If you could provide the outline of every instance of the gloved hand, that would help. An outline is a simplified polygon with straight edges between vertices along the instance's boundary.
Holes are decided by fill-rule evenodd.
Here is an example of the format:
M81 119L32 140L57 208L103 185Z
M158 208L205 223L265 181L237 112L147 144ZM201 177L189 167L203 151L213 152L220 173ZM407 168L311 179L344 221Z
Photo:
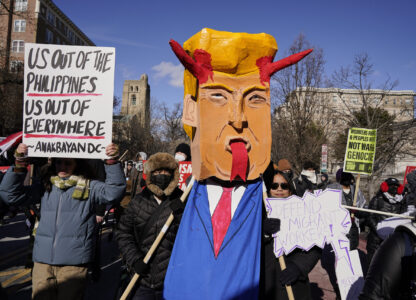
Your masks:
M28 148L26 144L20 143L22 144L19 144L16 150L14 155L15 157L15 172L25 172L28 165Z
M185 207L185 203L183 202L178 198L171 200L170 207L175 217L179 215L183 212Z
M105 163L110 165L118 162L119 154L119 148L117 144L111 143L105 148L105 154L110 158L105 160Z
M149 265L145 263L144 263L142 259L141 259L134 263L133 268L135 272L136 273L142 276L142 275L146 274L149 270Z
M271 236L272 235L280 230L280 219L276 218L267 218L263 220L263 230L264 234Z
M290 285L297 281L302 274L300 269L293 263L291 263L289 262L286 267L286 269L281 272L279 279L282 285Z

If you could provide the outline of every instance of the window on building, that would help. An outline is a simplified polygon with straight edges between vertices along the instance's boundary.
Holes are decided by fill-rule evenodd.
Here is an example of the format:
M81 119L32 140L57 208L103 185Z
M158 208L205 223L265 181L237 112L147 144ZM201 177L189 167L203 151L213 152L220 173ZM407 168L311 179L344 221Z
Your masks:
M74 32L72 30L68 30L67 33L68 33L67 36L68 38L71 42L73 44L75 43L75 39Z
M14 40L12 43L12 52L24 52L24 41L22 40Z
M60 30L61 30L62 26L62 22L61 21L57 16L55 20L56 24L56 28Z
M136 88L136 92L138 92L138 86L134 87Z
M136 95L132 95L131 100L131 104L132 106L136 106Z
M387 106L388 103L388 99L386 98L384 102Z
M22 72L24 70L23 68L24 66L22 61L11 61L10 64L10 71L14 73Z
M41 15L46 16L46 12L47 10L45 5L41 3L40 10Z
M26 21L24 20L16 20L14 23L14 32L25 32L26 26Z
M410 105L412 101L411 99L406 99L405 101L406 105Z
M396 99L393 99L393 105L396 105Z
M65 36L68 36L68 27L64 24L62 24L62 31Z
M26 11L27 9L28 0L16 0L15 3L15 11Z
M132 90L134 89L132 85L130 88L130 91L134 91Z
M56 44L59 44L57 45L61 44L61 40L59 36L56 36Z
M336 102L337 100L337 96L335 95L333 95L333 101Z
M358 104L358 98L356 97L352 97L351 100L352 103L354 104Z
M46 42L50 44L54 43L53 42L53 32L48 29L46 29Z
M54 26L56 25L55 21L55 19L56 21L55 16L51 10L48 10L47 13L47 21Z

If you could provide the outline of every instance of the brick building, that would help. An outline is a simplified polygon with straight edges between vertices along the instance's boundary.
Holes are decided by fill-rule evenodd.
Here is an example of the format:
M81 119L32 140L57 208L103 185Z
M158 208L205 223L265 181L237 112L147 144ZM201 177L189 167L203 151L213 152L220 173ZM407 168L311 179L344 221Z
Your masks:
M16 131L21 130L23 97L22 91L23 73L24 47L25 43L34 43L89 46L96 46L51 0L6 0L1 2L0 9L0 67L1 71L0 90L0 99L2 106L6 108L8 112L7 116L0 117L0 135L4 135Z

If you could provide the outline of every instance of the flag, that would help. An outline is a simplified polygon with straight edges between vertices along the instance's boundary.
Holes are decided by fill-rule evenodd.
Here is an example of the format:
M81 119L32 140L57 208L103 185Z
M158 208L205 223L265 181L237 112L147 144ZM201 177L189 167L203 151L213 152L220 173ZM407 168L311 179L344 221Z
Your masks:
M21 142L22 138L22 131L15 133L7 137L3 140L0 143L0 156L4 154L7 150Z

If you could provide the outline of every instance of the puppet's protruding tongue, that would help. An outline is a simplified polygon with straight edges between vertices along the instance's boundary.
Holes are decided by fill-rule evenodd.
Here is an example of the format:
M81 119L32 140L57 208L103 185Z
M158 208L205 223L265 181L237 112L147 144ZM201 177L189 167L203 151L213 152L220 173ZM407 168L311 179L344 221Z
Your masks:
M248 160L248 156L246 147L245 143L240 141L235 141L237 142L231 142L230 144L232 155L232 167L231 172L230 181L232 181L238 176L244 181L246 181L246 177Z

